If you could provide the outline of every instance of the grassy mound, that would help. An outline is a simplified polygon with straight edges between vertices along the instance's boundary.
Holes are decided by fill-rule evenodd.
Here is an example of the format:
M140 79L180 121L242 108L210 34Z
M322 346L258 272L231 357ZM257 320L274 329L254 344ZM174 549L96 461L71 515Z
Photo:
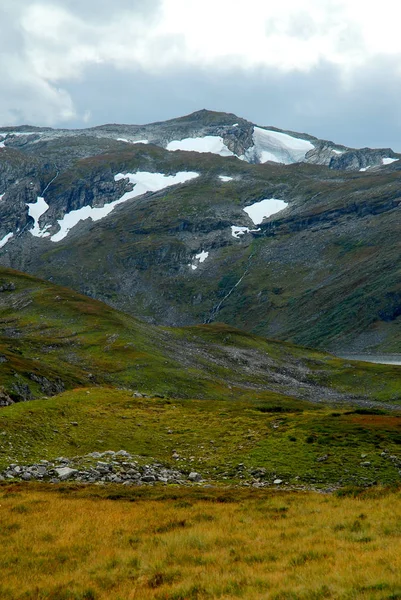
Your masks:
M136 398L129 392L106 388L89 388L67 392L54 398L18 404L0 410L0 469L14 462L29 464L42 460L52 460L60 456L71 458L92 452L123 449L138 457L143 464L156 461L188 473L192 470L199 471L206 481L241 484L272 485L274 480L281 479L282 485L331 486L394 484L400 481L401 459L401 416L357 409L336 411L274 394L259 400L216 401L149 398Z

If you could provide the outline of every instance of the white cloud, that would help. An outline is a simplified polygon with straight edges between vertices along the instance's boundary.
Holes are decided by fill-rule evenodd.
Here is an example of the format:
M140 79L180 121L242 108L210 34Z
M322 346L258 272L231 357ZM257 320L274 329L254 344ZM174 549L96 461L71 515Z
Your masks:
M1 83L0 106L0 123L5 125L26 122L39 122L43 124L52 124L57 121L69 120L74 117L75 113L72 100L67 92L56 85L47 78L42 76L34 69L29 56L26 51L24 36L19 23L21 12L19 7L7 0L0 6L0 79Z
M75 118L73 102L62 86L85 77L86 69L94 65L105 65L125 71L140 69L156 75L169 69L176 72L189 67L219 70L253 70L274 69L278 72L309 72L323 63L336 66L344 76L343 82L352 86L352 75L378 58L394 61L401 56L401 37L398 32L401 9L400 0L387 0L385 6L364 0L285 0L276 3L261 0L201 0L150 0L145 3L134 0L114 0L112 5L105 0L87 0L83 3L76 0L2 0L0 11L0 74L3 96L0 100L0 121L16 122L20 119L45 123Z
M325 60L348 69L367 63L375 55L401 53L401 39L397 31L401 8L397 0L387 0L386 8L359 0L286 0L276 3L259 0L247 0L246 5L238 0L161 0L159 8L154 8L150 27L149 16L135 9L116 11L102 21L84 18L77 7L72 13L64 3L29 2L21 14L21 24L30 61L36 73L47 80L56 81L79 77L87 64L106 63L119 68L140 67L160 73L166 66L178 67L190 64L198 66L258 68L262 66L286 70L309 70Z

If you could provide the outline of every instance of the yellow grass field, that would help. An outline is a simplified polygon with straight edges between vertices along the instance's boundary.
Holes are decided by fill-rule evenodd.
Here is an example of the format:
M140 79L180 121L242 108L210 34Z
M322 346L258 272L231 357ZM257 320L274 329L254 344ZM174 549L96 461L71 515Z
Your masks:
M118 487L113 500L101 496L110 493L98 488L50 490L50 486L13 484L0 486L0 600L123 600L260 599L290 600L297 599L401 599L401 491L378 490L367 492L358 497L343 497L317 493L251 490L176 489L157 495L157 490L122 492L127 497L118 499Z

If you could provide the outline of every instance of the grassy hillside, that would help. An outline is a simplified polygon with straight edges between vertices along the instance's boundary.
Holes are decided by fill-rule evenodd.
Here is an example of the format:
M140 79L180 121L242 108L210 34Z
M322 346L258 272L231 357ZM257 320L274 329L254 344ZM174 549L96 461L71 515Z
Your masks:
M318 402L336 402L366 406L381 401L393 406L400 403L400 369L395 367L345 361L324 353L254 336L221 324L173 329L157 327L139 321L104 304L71 291L14 271L2 269L0 275L0 375L3 392L14 400L25 400L45 395L50 396L70 388L99 384L123 387L150 395L158 394L181 398L238 399L257 400L271 397L271 392Z
M321 352L254 336L221 324L173 329L149 325L77 293L14 271L3 270L0 279L0 369L2 402L28 400L0 409L0 466L4 468L15 460L28 464L44 459L51 460L63 454L70 458L96 451L125 449L142 459L176 465L183 471L195 468L212 481L252 481L259 469L262 483L269 483L277 477L288 483L335 485L386 483L398 481L398 449L400 442L401 371L398 367L346 361ZM175 450L179 455L178 462L172 458Z
M356 408L334 410L276 394L252 396L247 400L188 400L133 397L131 392L107 388L89 388L67 392L53 398L17 404L0 410L0 471L11 463L30 464L63 456L74 460L83 468L88 468L93 460L77 458L95 452L127 450L142 463L161 463L188 473L194 469L208 482L248 484L257 482L271 486L278 477L284 485L338 486L383 484L390 485L400 481L401 459L401 415Z

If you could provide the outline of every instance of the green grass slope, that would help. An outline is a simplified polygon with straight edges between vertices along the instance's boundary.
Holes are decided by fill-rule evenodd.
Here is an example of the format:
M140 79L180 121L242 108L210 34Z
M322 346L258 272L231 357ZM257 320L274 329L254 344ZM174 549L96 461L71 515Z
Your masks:
M70 388L92 385L106 385L123 387L151 395L155 394L185 398L231 399L260 399L273 393L320 403L331 402L366 405L385 402L388 406L400 404L400 369L394 366L367 364L342 360L321 352L255 336L222 324L177 328L162 328L141 322L102 303L69 290L15 271L1 269L0 277L0 374L3 393L15 400L25 400L44 395L50 396Z
M273 394L259 399L228 401L137 398L127 391L98 387L69 391L53 398L10 406L0 411L0 470L11 463L29 464L43 460L53 460L61 455L73 459L95 451L126 449L143 464L158 462L188 472L195 469L207 481L218 483L272 483L277 478L290 485L351 485L394 484L400 481L401 415L363 409L335 410ZM84 469L94 462L87 458L79 463Z
M181 471L199 470L205 479L217 483L271 483L276 477L291 485L370 485L376 482L392 484L399 480L398 454L401 441L400 393L401 389L401 368L346 361L318 351L258 337L222 324L176 328L162 328L143 323L102 303L69 290L15 271L2 269L0 276L0 400L18 401L0 409L0 469L15 461L26 464L63 455L72 458L96 451L125 449L145 462L157 461L179 467Z

